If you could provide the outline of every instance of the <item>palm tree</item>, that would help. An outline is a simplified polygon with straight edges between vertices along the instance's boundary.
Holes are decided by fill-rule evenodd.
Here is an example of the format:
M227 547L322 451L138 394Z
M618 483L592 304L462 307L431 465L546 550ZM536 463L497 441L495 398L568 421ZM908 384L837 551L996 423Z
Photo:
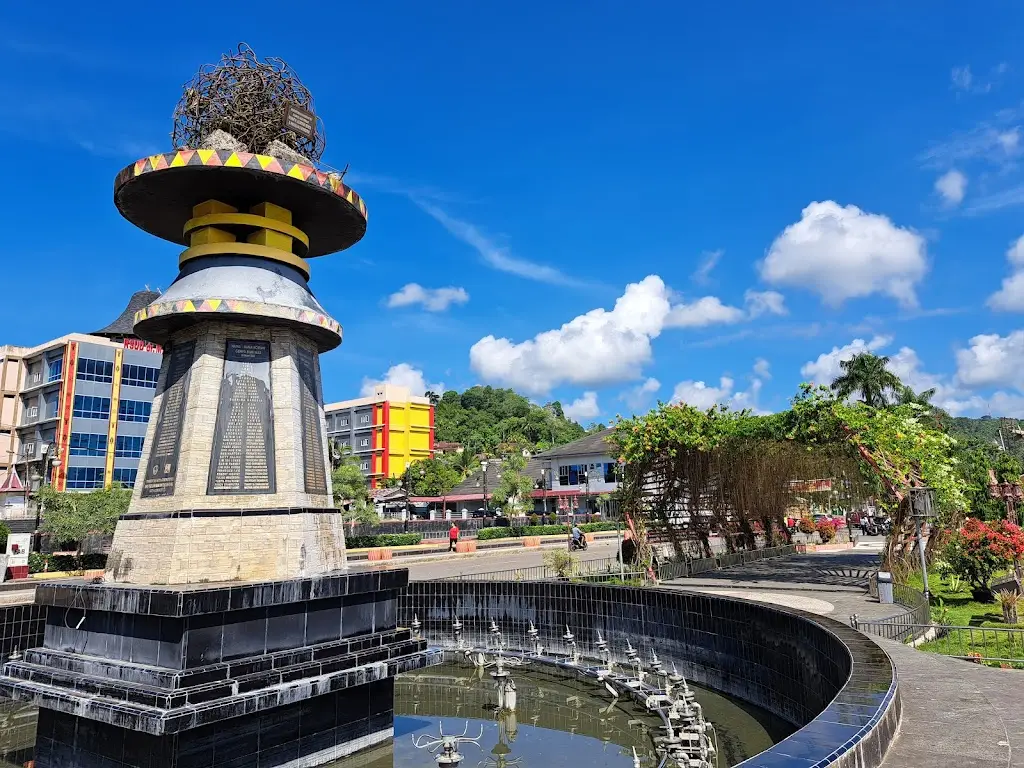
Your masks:
M897 393L897 403L900 405L915 404L927 408L932 408L931 400L936 394L936 388L930 388L917 393L911 388L905 385L900 387Z
M878 356L868 352L860 352L850 359L839 362L843 373L832 382L831 387L840 397L848 397L858 391L864 404L876 408L885 407L889 402L887 394L900 392L903 385L899 378L887 368L889 361L888 356Z
M437 406L440 401L440 396L436 393L432 391L426 391L424 394L425 397L429 399L431 406Z

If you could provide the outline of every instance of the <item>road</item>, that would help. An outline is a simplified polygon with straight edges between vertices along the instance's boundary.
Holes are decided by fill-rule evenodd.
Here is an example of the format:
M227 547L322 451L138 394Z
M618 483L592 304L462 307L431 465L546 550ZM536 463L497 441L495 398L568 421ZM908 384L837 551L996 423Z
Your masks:
M544 548L521 548L496 550L491 552L481 551L471 555L451 555L441 558L432 558L428 560L396 559L390 563L395 567L409 567L411 579L424 581L432 579L487 572L523 568L543 565L543 553L554 548L549 546ZM607 538L591 542L586 552L577 554L581 561L594 560L605 560L616 557L616 538Z

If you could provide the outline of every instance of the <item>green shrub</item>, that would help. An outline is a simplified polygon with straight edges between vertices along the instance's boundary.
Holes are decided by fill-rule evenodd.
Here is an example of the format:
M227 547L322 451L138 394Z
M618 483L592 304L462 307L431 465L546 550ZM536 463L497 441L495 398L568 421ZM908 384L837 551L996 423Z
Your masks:
M586 533L591 532L612 531L616 529L616 523L612 522L596 522L592 523L588 523L580 526L581 530Z
M529 516L529 525L534 526L541 524L541 517L535 514Z
M11 532L9 527L5 522L0 521L0 551L6 551L6 543L9 536Z
M107 555L100 553L96 553L77 556L66 554L46 554L31 552L28 559L30 573L53 572L73 572L85 570L96 570L106 567Z
M358 536L346 537L346 546L353 549L387 547L409 546L419 544L422 540L422 534L416 533L397 533L395 534L382 534L367 536Z
M498 527L480 529L477 534L477 539L482 541L506 538L510 538L514 535L514 531L523 530L518 528Z
M28 557L29 571L31 573L39 573L45 571L45 565L47 561L47 557L37 552L30 552Z

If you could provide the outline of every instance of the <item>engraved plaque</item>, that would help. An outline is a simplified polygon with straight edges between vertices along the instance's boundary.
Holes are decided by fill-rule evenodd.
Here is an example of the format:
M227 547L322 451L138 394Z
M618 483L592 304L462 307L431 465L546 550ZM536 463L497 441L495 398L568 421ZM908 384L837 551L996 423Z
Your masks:
M207 494L242 494L273 493L275 489L275 462L270 366L270 343L265 341L228 340L226 344L225 364L221 385Z
M327 489L324 454L316 373L316 362L312 353L299 345L296 354L296 360L301 386L301 436L304 470L305 493L326 495Z
M148 458L141 494L142 498L173 496L192 363L194 358L195 342L175 344L170 351L161 407Z

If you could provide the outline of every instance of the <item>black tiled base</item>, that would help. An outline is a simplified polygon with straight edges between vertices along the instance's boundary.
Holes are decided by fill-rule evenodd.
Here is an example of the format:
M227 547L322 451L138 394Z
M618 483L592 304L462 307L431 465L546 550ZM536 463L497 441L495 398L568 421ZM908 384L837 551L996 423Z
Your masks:
M38 722L35 765L39 768L228 768L276 768L280 766L321 766L393 737L393 706L394 680L389 678L356 688L296 703L259 715L234 719L194 729L180 734L153 736L51 710L41 710Z
M178 589L83 585L49 587L37 593L37 602L49 605L43 645L4 666L0 692L41 707L37 768L152 766L194 767L236 765L298 768L321 765L391 737L393 677L440 662L440 654L397 624L397 599L408 582L407 570L392 570L250 585L213 585Z

